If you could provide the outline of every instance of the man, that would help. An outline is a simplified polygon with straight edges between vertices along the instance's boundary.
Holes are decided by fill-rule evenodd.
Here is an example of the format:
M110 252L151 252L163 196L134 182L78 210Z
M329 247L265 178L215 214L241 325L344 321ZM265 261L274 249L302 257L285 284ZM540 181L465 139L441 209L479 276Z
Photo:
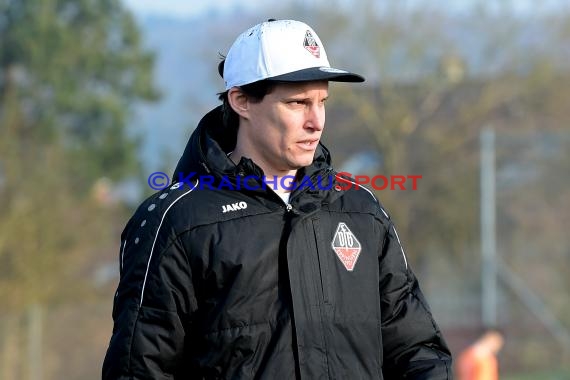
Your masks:
M504 344L504 336L499 330L493 329L489 329L482 334L474 343L461 353L457 362L457 372L459 380L499 380L499 369L497 356L501 350Z
M120 280L113 308L114 330L103 368L103 379L451 379L451 356L409 267L394 226L378 201L364 188L347 187L351 180L337 177L331 165L329 152L320 142L324 126L329 81L362 82L362 76L330 67L321 39L307 24L290 20L268 20L239 35L219 69L225 81L223 104L205 115L194 132L174 173L179 182L143 202L122 234Z

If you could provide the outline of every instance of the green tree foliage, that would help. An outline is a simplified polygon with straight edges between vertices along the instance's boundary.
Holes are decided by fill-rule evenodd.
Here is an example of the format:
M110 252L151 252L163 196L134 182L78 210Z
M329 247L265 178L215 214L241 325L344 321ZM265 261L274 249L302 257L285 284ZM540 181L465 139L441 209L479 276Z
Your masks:
M31 143L62 143L67 152L76 154L78 159L92 175L118 176L124 168L133 169L133 144L124 133L125 123L131 102L138 98L151 99L155 94L149 73L153 60L151 55L141 51L139 36L132 18L122 7L118 0L97 1L93 0L29 0L19 1L1 0L0 5L0 100L3 106L2 119L5 129L11 129L12 137ZM88 157L100 157L95 162L83 159Z
M142 49L139 33L133 19L118 0L0 0L0 303L18 308L32 300L43 301L63 290L58 284L67 282L68 267L85 261L83 255L92 254L93 247L101 247L109 237L107 232L112 226L109 211L101 208L90 196L93 185L101 177L117 179L138 169L135 140L127 134L126 125L133 103L140 100L150 101L158 97L151 78L153 56Z

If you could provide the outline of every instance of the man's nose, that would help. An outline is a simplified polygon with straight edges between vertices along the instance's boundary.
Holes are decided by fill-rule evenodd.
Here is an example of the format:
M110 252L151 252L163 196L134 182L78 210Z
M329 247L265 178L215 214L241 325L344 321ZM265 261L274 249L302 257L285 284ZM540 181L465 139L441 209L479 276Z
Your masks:
M313 129L317 131L322 131L324 127L325 121L325 109L324 104L316 104L310 106L307 111L307 118L305 123L305 127L308 128Z

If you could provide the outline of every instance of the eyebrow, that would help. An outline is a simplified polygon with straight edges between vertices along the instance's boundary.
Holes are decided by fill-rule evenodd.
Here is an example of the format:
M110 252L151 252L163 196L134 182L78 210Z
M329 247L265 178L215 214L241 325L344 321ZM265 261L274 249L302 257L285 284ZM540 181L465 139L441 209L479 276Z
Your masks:
M299 94L287 96L283 96L281 99L285 101L289 101L294 100L296 101L301 100L311 99L311 96L309 96L305 93L301 93ZM322 98L322 100L326 100L328 99L330 95L328 94Z

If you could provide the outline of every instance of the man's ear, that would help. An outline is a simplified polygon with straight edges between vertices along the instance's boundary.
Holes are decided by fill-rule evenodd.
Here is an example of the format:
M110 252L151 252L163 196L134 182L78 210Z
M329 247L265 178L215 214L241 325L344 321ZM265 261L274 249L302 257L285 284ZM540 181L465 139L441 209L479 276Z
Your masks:
M228 100L230 105L235 112L241 117L245 119L249 119L249 106L248 97L241 89L237 87L232 87L228 92Z

